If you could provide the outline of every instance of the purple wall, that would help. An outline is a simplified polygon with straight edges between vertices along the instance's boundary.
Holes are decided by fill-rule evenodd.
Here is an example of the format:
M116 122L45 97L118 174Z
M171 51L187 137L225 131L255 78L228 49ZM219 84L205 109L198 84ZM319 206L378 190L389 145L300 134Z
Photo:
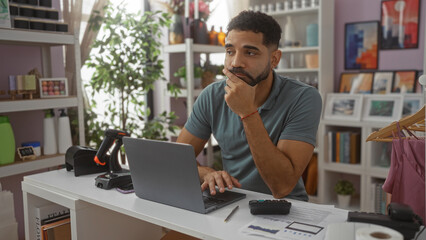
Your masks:
M344 44L345 24L350 22L369 21L380 21L381 9L381 1L377 0L335 0L335 46L336 44L335 52L334 89L337 90L339 85L340 75L344 71ZM417 49L397 50L379 50L379 66L378 70L401 70L405 69L416 70L422 70L423 68L425 27L426 17L426 2L420 3L420 16L421 20L419 22L419 46Z

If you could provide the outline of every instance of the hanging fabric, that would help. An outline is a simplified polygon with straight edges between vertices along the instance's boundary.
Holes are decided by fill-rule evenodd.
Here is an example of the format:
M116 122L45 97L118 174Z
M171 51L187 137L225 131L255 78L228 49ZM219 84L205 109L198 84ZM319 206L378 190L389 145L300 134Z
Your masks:
M413 209L414 213L425 219L425 139L417 137L408 130L406 129L410 136L409 138L400 128L399 123L397 123L397 127L398 131L392 142L391 164L388 176L383 186L383 190L392 194L392 202L407 204Z

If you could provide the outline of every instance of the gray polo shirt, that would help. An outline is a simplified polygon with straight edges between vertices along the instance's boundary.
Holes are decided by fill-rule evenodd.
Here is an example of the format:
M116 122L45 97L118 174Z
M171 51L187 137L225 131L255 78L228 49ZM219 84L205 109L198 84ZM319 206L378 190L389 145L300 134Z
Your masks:
M211 132L218 142L221 149L223 166L230 175L238 179L244 189L270 194L272 193L261 177L253 160L240 117L228 107L224 99L225 80L211 84L205 88L195 102L193 110L185 126L190 133L202 139L209 139ZM266 101L258 110L263 122L272 142L276 145L280 139L296 140L306 142L315 146L316 140L316 135L321 113L322 101L317 89L296 80L286 78L274 73L274 80L270 95ZM307 201L308 197L301 177L294 189L287 197Z

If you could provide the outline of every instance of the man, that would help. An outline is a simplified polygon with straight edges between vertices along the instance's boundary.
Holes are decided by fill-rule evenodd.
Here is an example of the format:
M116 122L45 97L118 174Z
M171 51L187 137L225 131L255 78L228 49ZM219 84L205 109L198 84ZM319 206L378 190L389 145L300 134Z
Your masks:
M277 49L281 35L281 28L273 18L260 12L244 11L229 22L225 44L226 53L224 73L228 79L208 86L196 100L192 113L176 142L192 144L196 155L200 153L212 132L218 142L221 149L224 171L216 171L208 167L198 166L202 190L209 189L212 195L216 194L215 186L222 192L235 186L254 191L271 194L276 198L287 197L307 201L308 199L301 176L313 153L322 104L321 97L316 89L295 80L288 79L278 75L273 70L278 64L281 58L281 51Z

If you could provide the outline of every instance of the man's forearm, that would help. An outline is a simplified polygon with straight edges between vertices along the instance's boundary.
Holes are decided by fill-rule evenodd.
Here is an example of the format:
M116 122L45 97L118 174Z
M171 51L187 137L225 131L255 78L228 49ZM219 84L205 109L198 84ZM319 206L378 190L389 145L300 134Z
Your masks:
M290 158L277 148L270 139L269 135L264 127L262 120L258 113L243 120L243 123L247 140L255 163L261 176L270 189L275 198L281 198L289 194L292 190L300 177L299 173L296 169Z

